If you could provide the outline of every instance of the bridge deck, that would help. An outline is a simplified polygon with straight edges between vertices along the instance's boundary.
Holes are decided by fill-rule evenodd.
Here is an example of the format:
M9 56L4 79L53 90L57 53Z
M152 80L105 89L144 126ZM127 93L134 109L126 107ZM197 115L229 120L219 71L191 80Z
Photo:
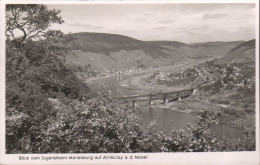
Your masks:
M188 96L192 93L194 89L185 89L187 90L183 90L168 92L155 94L141 95L128 96L124 97L119 97L118 100L121 101L129 102L130 101L146 101L159 100L168 99L174 97L183 97Z

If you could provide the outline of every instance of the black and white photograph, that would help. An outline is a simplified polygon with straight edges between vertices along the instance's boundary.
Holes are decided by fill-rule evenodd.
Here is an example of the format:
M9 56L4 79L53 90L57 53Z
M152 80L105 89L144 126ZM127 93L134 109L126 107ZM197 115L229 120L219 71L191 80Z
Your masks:
M0 37L5 44L3 58L5 62L4 83L4 106L2 106L4 125L4 145L1 151L6 155L35 154L60 154L60 159L92 159L83 155L111 153L106 159L122 159L116 154L143 153L139 156L133 156L135 160L149 159L149 154L202 153L259 153L259 117L259 86L259 59L257 15L260 11L255 0L242 3L173 3L44 3L36 3L4 3L4 36ZM62 157L62 154L82 154L78 157ZM56 157L45 157L51 161ZM19 156L20 160L25 158Z

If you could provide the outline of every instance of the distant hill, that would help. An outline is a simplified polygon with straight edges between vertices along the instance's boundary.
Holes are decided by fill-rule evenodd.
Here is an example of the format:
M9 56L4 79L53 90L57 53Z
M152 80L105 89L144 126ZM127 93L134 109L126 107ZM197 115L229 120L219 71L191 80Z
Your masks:
M175 41L144 41L147 43L152 45L165 46L171 46L180 47L188 45L186 44L181 42Z
M241 43L241 41L231 42L218 42L191 44L187 44L175 41L142 41L122 35L101 33L91 33L85 32L83 33L75 33L71 35L75 38L75 40L72 45L72 53L67 56L67 64L75 66L81 66L90 65L92 70L97 71L101 71L105 69L111 70L114 69L122 69L134 67L139 68L152 67L156 67L174 64L180 62L184 60L206 58L208 57L219 58L223 56L230 50L234 48Z
M189 59L197 59L210 57L214 58L218 58L222 57L231 49L242 43L244 41L232 41L230 42L209 42L201 43L183 44L176 42L179 44L175 44L177 43L171 45L169 44L170 42L164 44L164 42L163 42L159 45L174 51L176 51L183 56ZM156 43L159 43L161 41L156 41Z
M227 42L219 41L214 41L216 42L211 42L197 43L193 43L189 45L198 46L205 46L203 47L212 46L223 46L227 44L227 43L230 44L239 44L244 42L246 41L231 41Z
M163 48L159 46L150 44L146 42L138 40L125 36L113 34L95 33L75 33L77 34L72 34L76 39L72 45L73 52L67 58L67 62L78 65L90 64L93 69L99 71L105 68L110 70L113 69L118 69L134 67L155 67L167 65L181 61L183 58L179 53L173 52L162 51Z
M227 54L218 61L221 63L231 63L236 62L240 63L253 62L255 61L255 39L252 40L248 41L247 41L240 44L226 53Z

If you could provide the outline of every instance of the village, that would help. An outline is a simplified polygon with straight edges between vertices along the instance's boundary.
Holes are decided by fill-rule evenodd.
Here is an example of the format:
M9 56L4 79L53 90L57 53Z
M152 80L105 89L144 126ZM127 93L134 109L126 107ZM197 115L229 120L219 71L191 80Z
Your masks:
M254 88L255 77L247 73L254 72L254 66L251 64L239 64L233 63L235 64L221 65L215 64L212 62L206 62L206 63L194 66L195 67L181 69L177 71L164 71L156 72L153 74L149 75L149 79L153 82L160 84L163 84L169 86L177 86L181 85L186 84L186 86L197 86L195 85L203 86L215 83L219 83L224 89L228 88L230 89L234 87L244 87L249 89Z

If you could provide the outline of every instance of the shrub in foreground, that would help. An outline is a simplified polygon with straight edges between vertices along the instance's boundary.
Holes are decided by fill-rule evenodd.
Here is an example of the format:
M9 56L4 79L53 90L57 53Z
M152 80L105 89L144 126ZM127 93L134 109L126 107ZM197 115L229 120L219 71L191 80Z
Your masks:
M62 102L58 100L52 101L57 112L55 117L47 118L41 126L31 127L25 135L20 139L16 148L8 152L13 153L94 153L145 152L205 152L228 151L250 151L255 150L255 134L254 129L245 129L245 135L237 139L232 139L228 137L218 138L212 133L210 128L213 124L217 124L220 117L220 113L205 111L200 114L200 119L197 125L189 125L187 129L174 130L170 133L166 133L156 130L156 123L151 123L148 128L143 128L140 119L140 113L131 107L121 106L111 98L109 93L101 92L97 98L81 100L69 100ZM25 122L28 116L21 114L16 114L21 117L14 119L7 118L8 126L14 130L21 128L21 122ZM15 120L20 122L15 122Z

